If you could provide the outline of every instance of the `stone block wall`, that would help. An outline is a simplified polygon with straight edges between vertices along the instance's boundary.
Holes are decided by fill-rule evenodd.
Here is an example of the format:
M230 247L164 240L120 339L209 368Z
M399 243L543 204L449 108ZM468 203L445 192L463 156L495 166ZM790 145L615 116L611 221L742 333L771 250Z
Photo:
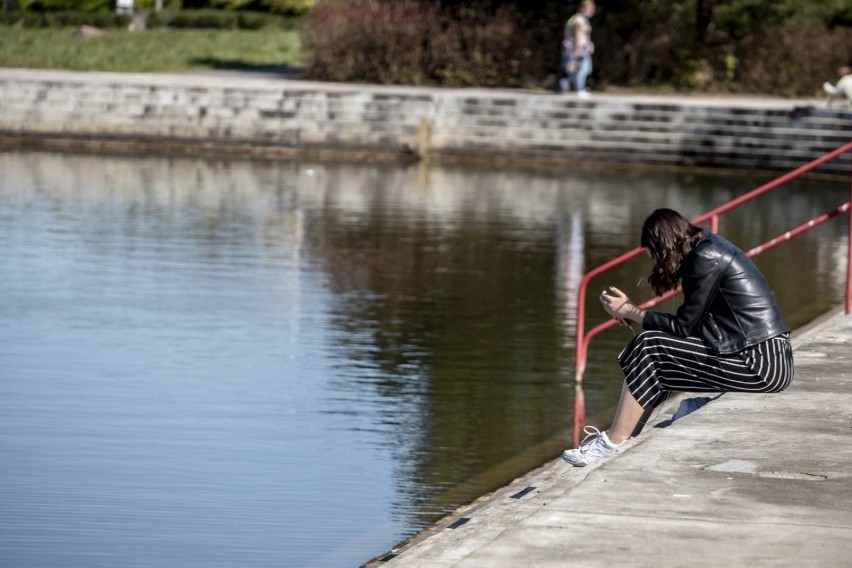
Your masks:
M434 127L432 146L445 154L497 153L549 160L583 160L745 168L786 169L794 168L852 141L852 112L816 104L801 106L780 101L743 103L694 99L598 96L592 101L552 96L498 97L458 97L448 100ZM835 169L849 171L847 158L831 165Z
M328 84L268 79L246 79L229 76L85 73L2 69L0 73L0 139L6 144L86 144L157 147L268 152L294 155L311 152L376 156L570 165L582 161L791 170L852 140L852 110L837 103L831 110L821 101L799 101L600 95L584 100L550 94L470 89L458 90ZM849 156L824 166L829 171L849 172Z

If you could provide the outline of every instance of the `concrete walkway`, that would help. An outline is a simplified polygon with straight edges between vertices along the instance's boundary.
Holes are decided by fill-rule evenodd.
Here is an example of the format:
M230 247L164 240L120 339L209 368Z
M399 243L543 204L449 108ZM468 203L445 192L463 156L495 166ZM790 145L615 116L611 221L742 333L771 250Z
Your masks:
M672 423L672 415L687 398L667 403L653 424L614 457L586 468L573 468L559 459L520 479L482 502L458 513L431 531L374 564L391 568L440 567L537 568L572 566L594 567L631 566L852 566L852 316L836 314L794 336L796 375L792 386L781 394L726 394Z

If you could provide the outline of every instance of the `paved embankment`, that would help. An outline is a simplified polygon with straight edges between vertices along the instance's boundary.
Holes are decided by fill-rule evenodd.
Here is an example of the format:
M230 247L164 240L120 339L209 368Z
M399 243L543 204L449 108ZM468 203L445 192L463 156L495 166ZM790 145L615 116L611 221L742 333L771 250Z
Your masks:
M796 167L851 141L852 110L839 101L829 110L824 99L789 99L758 97L702 97L598 94L589 99L538 92L476 89L444 89L322 83L229 75L84 73L0 68L0 145L160 152L235 152L249 154L404 159L428 158L447 161L473 161L573 167L581 160L674 166L716 166L786 170ZM823 171L849 172L849 157L825 165Z
M435 527L432 534L386 556L398 555L381 564L390 568L497 567L618 566L849 566L852 562L852 316L835 315L805 331L794 334L796 376L791 387L781 394L726 394L672 423L675 401L657 417L657 425L629 442L619 455L587 468L572 468L560 459L500 490L484 503L448 519L457 526Z

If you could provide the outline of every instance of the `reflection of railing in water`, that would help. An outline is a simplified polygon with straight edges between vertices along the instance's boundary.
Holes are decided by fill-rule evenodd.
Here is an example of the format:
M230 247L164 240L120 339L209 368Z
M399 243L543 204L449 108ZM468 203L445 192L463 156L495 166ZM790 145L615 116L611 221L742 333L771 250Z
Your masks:
M585 334L585 304L588 285L593 278L642 254L644 249L638 247L590 271L582 280L578 294L576 325L577 329L575 359L575 382L576 386L573 430L574 446L578 445L581 432L585 423L585 407L582 389L582 384L590 341L596 335L616 325L616 321L611 319L598 325ZM845 154L852 154L852 142L843 146L821 157L720 206L696 218L691 222L698 224L709 222L711 232L717 232L719 216L810 171ZM755 256L795 237L843 213L849 213L849 224L845 310L847 314L852 313L852 172L850 172L850 201L845 203L770 240L747 251L748 256ZM678 293L677 289L642 303L641 307L646 309L656 305Z

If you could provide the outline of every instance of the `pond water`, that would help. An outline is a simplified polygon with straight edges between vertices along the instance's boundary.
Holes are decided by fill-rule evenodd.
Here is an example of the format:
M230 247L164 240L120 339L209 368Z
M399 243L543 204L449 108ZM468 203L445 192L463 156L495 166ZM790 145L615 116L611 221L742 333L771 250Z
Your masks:
M582 273L635 246L641 222L652 209L665 205L695 216L772 178L610 170L578 173L364 164L114 157L26 152L0 152L0 487L0 565L22 567L358 566L460 506L549 460L570 444L576 293ZM846 221L832 222L758 258L792 325L800 325L841 303L845 283ZM848 200L848 181L800 181L722 219L720 231L742 247L753 246ZM589 422L605 426L622 382L613 358L630 332L619 327L594 342L584 385ZM643 258L600 281L618 286L640 299L648 297ZM605 316L590 302L591 325Z

